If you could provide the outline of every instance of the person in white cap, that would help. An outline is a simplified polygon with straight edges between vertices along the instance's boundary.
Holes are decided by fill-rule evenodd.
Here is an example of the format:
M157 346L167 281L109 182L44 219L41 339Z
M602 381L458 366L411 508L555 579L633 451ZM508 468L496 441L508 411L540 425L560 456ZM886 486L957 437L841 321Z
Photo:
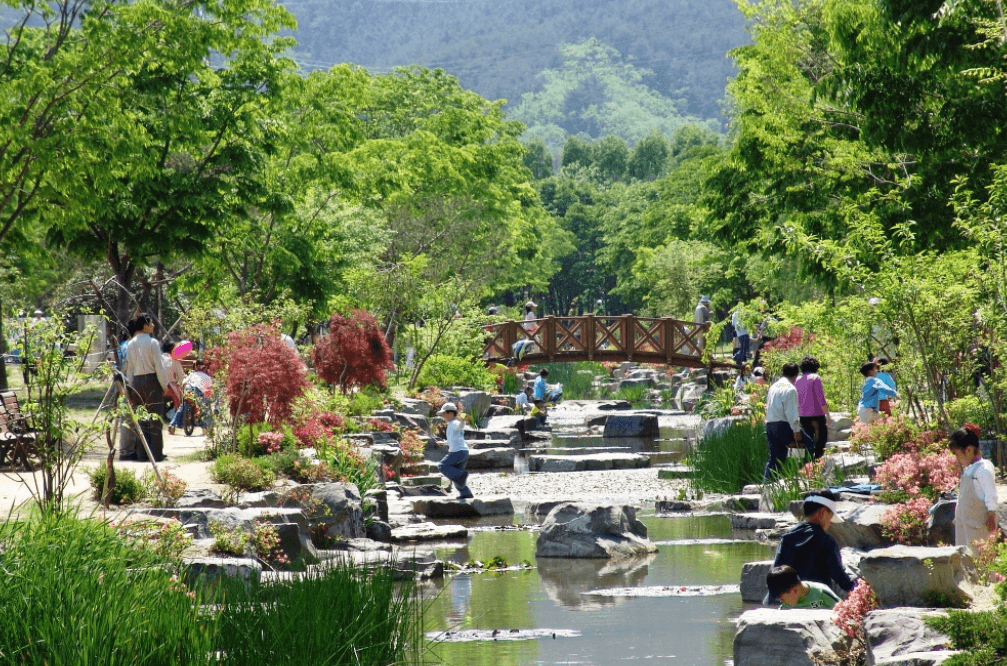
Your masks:
M459 497L463 499L473 498L473 494L467 485L468 474L465 468L467 463L469 452L464 437L464 425L458 417L458 410L454 403L446 402L437 413L446 420L446 442L449 448L448 454L441 461L438 466L439 472L453 482L459 492Z
M537 325L533 322L537 317L536 311L537 305L534 301L528 300L525 305L524 323L523 325L526 331L533 333L537 330Z
M837 542L827 531L832 522L842 522L842 518L837 515L837 495L829 490L823 489L809 492L804 497L803 511L805 519L786 532L782 537L772 567L792 566L802 581L814 581L828 586L834 583L847 593L853 589L854 583L843 566Z

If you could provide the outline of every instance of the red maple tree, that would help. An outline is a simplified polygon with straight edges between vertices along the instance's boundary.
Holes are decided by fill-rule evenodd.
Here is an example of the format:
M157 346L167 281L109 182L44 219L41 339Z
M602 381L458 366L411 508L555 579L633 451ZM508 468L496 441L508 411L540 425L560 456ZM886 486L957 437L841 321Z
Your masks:
M275 426L290 418L292 402L310 386L306 376L307 368L297 353L283 342L279 323L254 326L227 334L227 344L208 350L207 357L210 363L210 372L224 379L224 388L232 417L245 414L249 424L267 422Z
M394 367L391 353L384 335L378 326L375 317L362 310L354 310L349 318L333 312L329 326L330 334L315 345L313 353L313 365L318 376L328 384L337 386L345 395L354 388L370 384L385 386L385 371Z

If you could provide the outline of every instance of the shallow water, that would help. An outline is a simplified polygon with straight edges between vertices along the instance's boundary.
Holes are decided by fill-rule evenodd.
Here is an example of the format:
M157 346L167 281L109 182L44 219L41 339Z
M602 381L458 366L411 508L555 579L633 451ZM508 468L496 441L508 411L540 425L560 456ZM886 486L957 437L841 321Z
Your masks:
M425 618L427 635L433 637L442 632L484 629L491 633L456 633L451 638L456 642L432 642L426 660L456 666L479 664L506 666L530 664L604 665L639 659L652 663L719 665L730 659L734 628L733 621L744 609L737 587L743 563L772 557L772 548L762 543L743 540L732 532L728 516L641 516L660 551L652 557L625 562L534 558L536 531L475 532L465 547L444 547L437 556L451 561L489 560L498 555L515 564L525 560L538 567L530 570L448 576L439 590L432 591ZM537 636L515 641L515 630L540 630Z

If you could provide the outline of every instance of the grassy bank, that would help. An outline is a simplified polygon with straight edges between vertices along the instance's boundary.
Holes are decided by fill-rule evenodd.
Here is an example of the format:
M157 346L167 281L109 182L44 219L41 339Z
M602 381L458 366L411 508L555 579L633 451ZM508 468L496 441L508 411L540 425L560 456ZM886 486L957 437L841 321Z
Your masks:
M0 608L5 609L4 629L0 633L0 663L32 665L263 664L332 665L410 663L409 646L418 645L419 605L409 584L395 583L393 571L383 568L363 570L350 565L338 565L316 577L264 586L231 585L210 595L182 584L176 575L180 562L157 541L129 539L106 522L51 516L27 522L8 521L0 529Z

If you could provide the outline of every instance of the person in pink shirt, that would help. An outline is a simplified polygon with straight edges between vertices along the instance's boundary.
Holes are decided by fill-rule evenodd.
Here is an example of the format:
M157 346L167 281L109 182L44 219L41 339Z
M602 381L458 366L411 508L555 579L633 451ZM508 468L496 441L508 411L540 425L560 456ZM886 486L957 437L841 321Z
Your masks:
M804 356L800 365L801 374L794 382L798 395L798 410L801 427L815 439L814 456L816 460L823 456L828 436L827 427L827 417L829 410L825 397L821 378L817 373L821 363L813 356Z

